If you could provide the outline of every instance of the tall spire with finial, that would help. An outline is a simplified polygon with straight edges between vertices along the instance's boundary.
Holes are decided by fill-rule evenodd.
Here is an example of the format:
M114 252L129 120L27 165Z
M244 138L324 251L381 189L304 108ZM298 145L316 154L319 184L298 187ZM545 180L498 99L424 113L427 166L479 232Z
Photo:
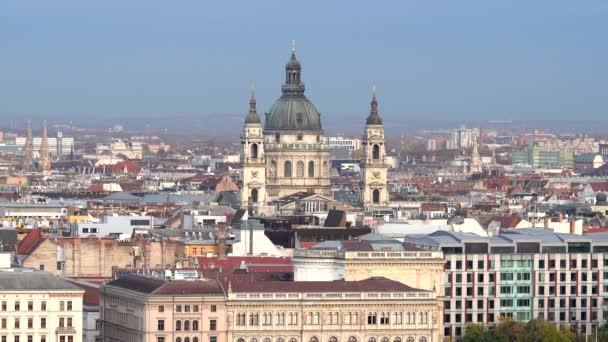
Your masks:
M375 82L372 87L372 93L371 108L369 116L367 117L366 124L369 125L382 125L382 120L378 112L378 105L376 97L376 87Z
M50 170L50 166L51 166L49 154L48 143L47 124L45 119L44 123L40 149L40 168L43 170Z
M284 95L303 95L305 88L303 83L301 80L301 67L300 63L297 58L295 52L295 40L292 41L291 56L286 66L286 80L282 87L282 91Z
M255 92L254 86L252 85L250 101L249 102L249 110L248 114L245 119L245 124L260 124L261 122L260 118L257 113L256 105Z
M33 140L32 133L31 122L32 121L28 120L27 135L25 145L25 169L30 172L33 165Z

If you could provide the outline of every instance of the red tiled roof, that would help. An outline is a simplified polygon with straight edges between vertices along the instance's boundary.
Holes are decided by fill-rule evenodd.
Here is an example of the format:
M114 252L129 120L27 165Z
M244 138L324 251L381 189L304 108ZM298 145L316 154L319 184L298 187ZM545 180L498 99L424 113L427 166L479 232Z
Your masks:
M88 187L88 191L93 192L104 192L103 185L104 184L93 184Z
M41 231L37 229L34 229L25 237L17 243L17 254L29 254L37 248L40 243L44 241L44 238Z
M422 203L420 209L420 210L424 212L431 211L444 211L446 210L446 206L444 204L438 203Z
M304 249L311 248L320 243L318 242L300 242L300 247Z
M234 276L230 285L230 289L234 292L326 292L410 292L427 291L414 288L396 281L381 277L376 277L358 281L248 281L248 274L242 274L244 275Z
M591 187L594 192L602 191L603 192L607 192L608 190L608 182L592 182L590 183L589 183Z
M66 279L76 285L85 290L83 297L83 303L86 305L93 305L91 306L99 305L100 301L100 293L99 284L87 283L87 282L72 280L74 279Z
M131 161L120 161L110 167L110 172L113 173L126 173L135 174L139 173L142 169L143 168Z

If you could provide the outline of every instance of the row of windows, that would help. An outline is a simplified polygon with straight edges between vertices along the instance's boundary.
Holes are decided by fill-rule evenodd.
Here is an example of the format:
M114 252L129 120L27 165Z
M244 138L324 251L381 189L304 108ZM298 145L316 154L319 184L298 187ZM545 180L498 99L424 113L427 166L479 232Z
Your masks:
M381 337L379 340L375 337L369 337L367 342L390 342L390 337ZM338 337L334 336L328 337L328 342L339 342ZM347 341L350 342L358 342L358 338L354 336L350 336ZM321 342L315 335L309 339L309 342ZM408 336L405 342L414 342L417 340L412 336ZM418 342L428 342L427 338L423 336L418 338ZM402 337L395 337L392 342L402 342ZM279 337L274 342L285 342L285 338ZM298 342L298 338L292 337L287 341L292 342ZM272 339L267 337L262 340L262 342L273 342ZM249 342L259 342L257 338L249 338ZM236 342L246 342L245 338L238 338Z
M572 285L568 286L564 285L559 286L551 285L537 285L537 295L577 295L581 296L598 294L598 285ZM466 287L454 287L452 292L452 287L445 287L445 294L449 297L460 297L465 296L469 297L474 295L472 286ZM532 294L532 287L525 285L520 286L500 286L499 291L500 294ZM486 291L483 286L478 286L476 293L477 296L484 296ZM487 291L489 296L494 296L495 294L494 287L488 287ZM604 285L602 289L604 292L608 292L608 286Z
M175 311L178 312L199 312L199 305L176 305L175 307ZM210 312L216 312L217 310L217 305L213 304L214 305L210 305ZM163 305L159 305L158 308L158 312L164 312L165 310L165 306Z
M8 329L8 325L7 318L4 317L0 319L0 329ZM41 317L39 327L43 329L47 328L47 317ZM14 318L13 324L13 328L20 329L21 325L21 321L20 318ZM27 318L27 329L34 329L34 318ZM65 322L64 318L60 318L60 327L64 327ZM72 322L72 318L68 318L68 326L71 327Z
M238 326L260 326L269 326L274 324L279 325L298 325L298 313L292 312L287 313L283 312L275 313L273 321L273 313L267 312L262 313L237 313L235 316L235 324ZM428 312L371 312L367 314L367 324L371 325L382 324L380 325L391 324L403 324L405 319L405 324L416 324L416 322L423 324L428 323ZM326 313L318 312L307 312L305 315L305 324L312 325L318 325L322 324L335 325L341 324L340 312L330 312ZM349 312L347 313L342 313L342 322L347 325L360 324L358 312Z
M547 279L552 282L558 280L564 282L569 281L574 282L578 280L578 274L580 274L580 281L584 282L589 281L597 281L599 277L599 272L589 272L571 271L569 272L539 272L537 275L539 282L543 282ZM500 276L501 281L514 281L512 280L522 281L531 280L532 276L531 273L512 273L502 272ZM478 273L476 283L482 283L486 281L492 283L495 281L495 277L493 273L486 275L482 273ZM447 277L447 282L450 283L453 281L456 283L463 283L463 274L457 273L449 273ZM473 283L473 273L466 273L466 283ZM602 279L608 279L608 272L602 272Z
M175 320L175 330L178 331L191 331L189 330L198 331L199 329L199 320ZM160 318L157 322L157 331L165 331L165 320ZM209 330L213 331L217 330L217 320L213 319L209 319Z
M184 320L183 323L183 330L188 332L191 328L194 332L199 330L199 321L197 320ZM213 319L212 319L210 320L209 321L209 330L213 331L217 329L217 321ZM176 320L175 325L175 330L177 331L181 331L182 329L182 321L180 320Z
M549 308L555 308L557 302L560 308L566 308L567 299L563 298L561 299L537 299L538 308L545 308L546 302ZM530 299L500 299L500 306L514 306L514 304L519 307L529 307L531 304ZM583 308L587 308L589 300L585 298L577 299L572 297L569 301L569 307L574 308L578 307ZM466 309L484 309L484 299L476 300L477 306L474 308L474 300L465 300ZM601 306L603 303L596 298L590 298L591 307L595 308ZM499 299L487 301L487 309L495 309L495 302L498 303ZM454 309L458 310L462 309L462 300L456 300L455 302ZM444 308L448 310L452 309L451 301L444 301Z
M40 335L39 338L39 342L46 342L47 340L46 335ZM26 340L28 342L34 342L34 336L32 335L27 335ZM5 335L1 335L0 340L2 342L8 342L8 337ZM20 342L21 340L19 335L14 335L13 338L13 342ZM73 336L69 336L68 335L69 339L67 342L73 342ZM59 342L66 342L65 336L60 336L61 337L65 338Z
M590 320L588 313L584 311L579 313L572 311L569 313L565 311L559 312L550 312L547 314L541 311L538 315L552 322L563 321L561 322L570 321L575 322L580 321L592 321L597 320L597 312L593 312ZM444 324L448 325L451 323L484 323L484 314L480 313L476 315L470 314L466 314L466 320L463 321L463 315L459 314L452 314L454 315L446 314L444 316ZM518 320L530 320L530 312L504 312L499 315L500 318L504 318L508 317L511 318L515 317ZM487 322L490 323L494 322L494 314L487 315Z
M548 269L555 269L558 261L560 269L566 269L568 266L573 269L579 268L586 269L590 266L594 269L598 267L599 262L598 259L592 259L590 264L588 259L585 258L580 260L574 259L569 261L565 259L558 260L552 259L548 261ZM532 260L501 260L500 262L501 268L516 267L532 267ZM453 265L451 260L446 260L446 270L453 270L451 269L459 270L463 269L463 260L456 260ZM489 269L495 269L495 263L493 259L488 264L483 260L478 260L476 263L476 270L484 270L485 266L489 266ZM547 263L543 258L537 261L538 269L545 269ZM466 269L470 270L474 269L475 263L471 260L466 260ZM608 265L608 259L604 259L604 265Z
M72 301L60 301L60 311L65 311L67 306L67 311L72 311ZM47 301L39 301L39 311L47 311ZM13 301L13 307L14 311L21 311L21 301ZM27 311L34 311L35 308L34 301L27 301ZM2 301L0 309L4 312L8 311L8 301Z

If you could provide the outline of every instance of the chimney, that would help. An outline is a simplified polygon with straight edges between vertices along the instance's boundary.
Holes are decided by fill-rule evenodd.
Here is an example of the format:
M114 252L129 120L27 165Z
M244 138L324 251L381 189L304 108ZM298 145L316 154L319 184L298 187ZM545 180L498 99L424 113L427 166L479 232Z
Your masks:
M573 216L570 220L570 234L575 234L576 232L576 221L574 217Z
M544 228L549 228L549 218L550 217L546 216L544 218Z
M223 260L226 256L226 227L225 223L219 223L218 234L218 258Z
M561 223L563 222L563 213L560 212L558 218L558 222Z

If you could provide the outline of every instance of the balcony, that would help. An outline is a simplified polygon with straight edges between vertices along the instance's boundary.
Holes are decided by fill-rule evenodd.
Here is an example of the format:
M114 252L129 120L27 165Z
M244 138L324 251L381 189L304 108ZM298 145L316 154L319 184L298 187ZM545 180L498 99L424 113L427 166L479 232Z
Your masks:
M57 327L56 330L56 334L62 335L71 334L76 334L76 329L73 327Z

